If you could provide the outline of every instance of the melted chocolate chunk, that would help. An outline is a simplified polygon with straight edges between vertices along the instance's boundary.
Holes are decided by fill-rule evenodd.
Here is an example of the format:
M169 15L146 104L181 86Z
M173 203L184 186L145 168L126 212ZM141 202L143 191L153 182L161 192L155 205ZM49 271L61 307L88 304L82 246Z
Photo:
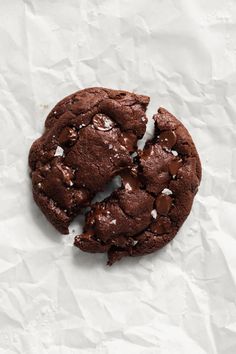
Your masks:
M158 213L158 214L163 215L167 215L171 207L172 203L172 199L169 195L161 194L157 197L156 202L156 209Z
M93 123L94 127L98 130L104 131L108 131L112 129L113 128L115 124L107 115L103 114L96 114L93 118Z
M170 149L175 145L177 138L175 132L173 130L169 130L161 133L159 137L159 143L162 147L166 147L166 148Z

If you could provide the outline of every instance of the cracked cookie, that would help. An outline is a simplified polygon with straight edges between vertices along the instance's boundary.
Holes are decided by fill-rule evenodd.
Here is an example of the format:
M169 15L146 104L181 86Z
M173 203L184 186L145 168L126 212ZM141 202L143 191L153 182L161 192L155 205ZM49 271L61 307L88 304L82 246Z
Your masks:
M147 141L142 151L137 149L137 141L145 134L147 119L145 113L149 101L149 97L124 91L101 88L89 88L75 93L60 101L49 114L45 123L45 130L42 136L33 143L29 155L34 199L49 221L62 233L66 234L71 220L89 205L90 209L87 214L83 233L75 237L74 245L84 251L93 253L105 251L108 255L108 264L110 265L126 256L138 256L151 253L164 246L174 237L190 212L194 198L201 180L201 164L196 148L189 133L180 121L164 108L160 108L153 118L155 125L153 138ZM121 176L122 185L103 201L91 205L92 198L100 191L117 175ZM138 155L132 158L134 151Z

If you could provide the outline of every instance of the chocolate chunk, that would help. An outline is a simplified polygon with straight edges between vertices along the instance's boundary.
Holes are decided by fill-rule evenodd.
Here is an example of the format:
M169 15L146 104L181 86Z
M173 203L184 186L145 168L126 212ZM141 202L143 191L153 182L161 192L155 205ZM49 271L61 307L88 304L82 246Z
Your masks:
M147 143L143 151L139 152L139 161L142 172L141 176L142 176L145 182L147 191L157 194L159 193L167 186L171 179L169 172L169 166L170 162L174 159L174 156L162 149L162 147L158 144L151 144Z
M177 159L179 160L174 160L170 161L169 166L169 171L171 174L172 175L176 175L179 169L182 165L182 160L181 160Z
M114 123L109 117L104 114L96 114L93 118L93 124L96 129L103 131L108 131L112 129L115 124Z
M175 132L171 130L167 130L169 131L165 131L161 132L159 139L159 141L160 145L169 149L171 149L175 144L177 140L177 138Z
M167 215L170 209L172 203L172 199L169 195L161 194L157 197L156 202L156 209L159 214L163 215Z
M150 229L152 233L159 235L166 234L170 233L172 229L171 220L167 218L163 217L161 217L155 222L151 224Z

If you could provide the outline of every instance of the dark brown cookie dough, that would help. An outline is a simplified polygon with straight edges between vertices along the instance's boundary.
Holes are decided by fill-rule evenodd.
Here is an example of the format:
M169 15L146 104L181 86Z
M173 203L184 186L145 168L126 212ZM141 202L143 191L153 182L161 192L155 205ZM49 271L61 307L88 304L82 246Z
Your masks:
M201 166L198 154L191 137L186 129L178 119L161 107L154 116L155 126L155 132L152 140L147 141L143 150L138 152L134 167L122 176L122 186L103 202L94 204L87 215L84 233L76 237L74 244L82 250L89 252L108 252L108 264L111 264L125 256L138 256L151 253L164 246L174 237L191 210L192 203L201 179Z
M145 132L147 119L145 113L149 100L148 96L143 96L128 92L101 88L89 88L75 93L65 98L56 105L47 117L45 124L45 133L33 143L29 155L34 199L49 221L62 233L68 233L68 227L70 223L83 207L88 206L96 193L102 190L111 179L125 169L131 168L133 164L130 154L136 150L137 140L141 138Z

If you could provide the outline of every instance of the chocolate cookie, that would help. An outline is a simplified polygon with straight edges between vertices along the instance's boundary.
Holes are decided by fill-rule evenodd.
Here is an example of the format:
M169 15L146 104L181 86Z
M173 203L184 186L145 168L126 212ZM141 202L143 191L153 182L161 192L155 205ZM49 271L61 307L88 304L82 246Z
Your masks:
M68 227L73 218L80 212L81 208L88 206L96 193L103 190L104 186L115 176L119 174L125 169L131 168L133 164L131 155L136 149L137 140L141 138L145 132L147 119L145 113L149 101L148 97L124 91L112 90L101 88L92 88L79 91L65 98L56 105L47 117L45 124L45 131L42 136L33 143L29 155L34 199L49 221L62 233L68 233Z
M82 250L89 252L108 252L108 264L111 264L125 256L138 256L151 253L164 246L174 237L191 210L192 203L201 179L201 166L198 154L191 137L186 129L179 120L162 107L154 117L155 125L154 139L146 142L144 149L138 152L134 166L122 175L122 186L103 202L92 205L91 210L87 215L83 234L76 237L74 244Z
M55 106L46 119L44 134L32 144L29 156L34 199L51 223L62 233L68 233L68 227L73 218L86 206L92 206L87 214L83 234L76 236L74 245L87 252L107 252L109 265L125 256L137 256L151 253L167 244L174 237L189 213L201 179L201 165L195 146L189 133L179 120L161 107L154 116L155 128L153 139L146 142L143 151L137 151L137 141L144 135L147 121L145 113L149 101L148 97L127 92L98 88L90 88L75 93L65 98ZM91 205L92 198L116 175L121 175L122 185L102 202ZM137 156L133 159L132 152L137 152Z

